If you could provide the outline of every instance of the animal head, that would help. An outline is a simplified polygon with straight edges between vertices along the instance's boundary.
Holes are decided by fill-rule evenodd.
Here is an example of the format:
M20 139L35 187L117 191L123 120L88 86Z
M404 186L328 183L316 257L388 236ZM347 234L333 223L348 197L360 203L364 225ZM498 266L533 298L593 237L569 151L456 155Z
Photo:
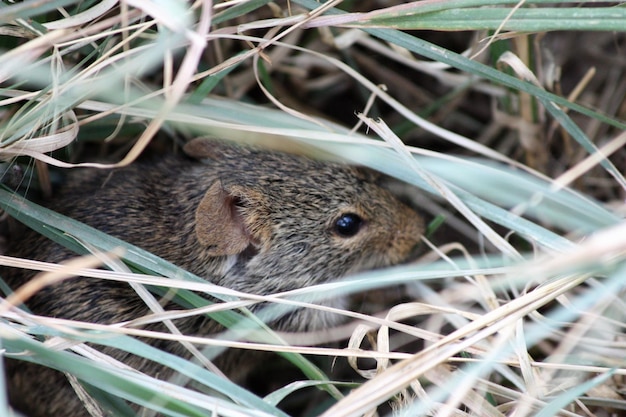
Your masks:
M205 161L218 169L218 179L212 182L196 210L196 236L210 256L229 256L237 258L227 273L229 280L238 281L237 289L263 294L300 288L357 272L403 262L413 252L423 230L422 219L416 212L401 202L388 191L377 184L379 174L367 169L313 160L293 155L234 145L207 139L197 139L187 144L184 151L191 156Z

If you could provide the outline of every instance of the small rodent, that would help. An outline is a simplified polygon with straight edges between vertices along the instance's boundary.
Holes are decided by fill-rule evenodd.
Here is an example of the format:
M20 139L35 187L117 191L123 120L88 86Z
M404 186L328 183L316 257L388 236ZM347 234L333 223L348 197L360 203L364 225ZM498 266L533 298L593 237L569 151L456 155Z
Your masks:
M148 164L137 163L114 171L75 168L48 207L149 251L215 284L254 294L269 294L321 283L361 271L404 262L413 254L423 230L422 217L378 184L381 176L369 169L313 160L303 157L208 139L194 139L184 147L186 155L170 156ZM131 320L151 313L129 285L106 280L83 280L76 278L45 288L25 303L34 314L101 323L110 323ZM8 363L9 398L14 407L31 417L64 416L80 417L87 413L62 374L14 359ZM13 242L9 242L8 255L57 263L72 257L72 253L29 229ZM297 310L277 323L283 331L303 331L330 325L335 318L312 310ZM104 347L105 352L148 374L168 378L167 370L157 364ZM204 317L176 320L177 327L186 334L207 335L220 330L217 324ZM23 285L34 273L13 268L4 268L1 275L13 289ZM234 375L240 358L224 360L215 361L227 375ZM185 352L178 343L158 341L158 347L182 356ZM334 305L341 305L342 300L333 300Z

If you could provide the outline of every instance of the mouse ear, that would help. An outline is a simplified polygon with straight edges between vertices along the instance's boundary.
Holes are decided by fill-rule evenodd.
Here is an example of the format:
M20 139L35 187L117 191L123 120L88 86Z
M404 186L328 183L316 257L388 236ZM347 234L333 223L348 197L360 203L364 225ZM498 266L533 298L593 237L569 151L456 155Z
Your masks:
M258 208L259 198L263 198L259 193L239 187L233 187L229 190L225 189L219 180L209 188L196 210L196 235L199 243L207 247L208 256L220 256L235 255L241 253L250 245L259 246L260 243L269 241L269 228L261 226L251 230L247 224L245 211L242 206L253 201ZM254 223L259 223L261 219L254 215Z
M241 157L249 153L249 150L244 147L231 142L229 142L205 137L203 138L195 138L184 145L183 150L187 156L197 159L209 159L218 160L226 158Z

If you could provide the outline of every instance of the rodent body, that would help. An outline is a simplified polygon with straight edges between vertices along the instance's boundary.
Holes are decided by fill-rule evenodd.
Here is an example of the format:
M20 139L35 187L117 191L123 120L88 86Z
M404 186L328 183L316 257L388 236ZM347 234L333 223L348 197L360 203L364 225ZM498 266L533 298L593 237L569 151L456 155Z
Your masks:
M145 249L215 284L254 294L268 294L300 288L338 278L360 271L400 263L410 257L423 230L420 216L377 184L377 175L369 170L203 139L195 139L184 148L189 157L171 156L149 166L138 164L111 172L91 170L72 172L66 184L49 206L55 210ZM36 314L101 323L110 323L131 320L149 314L149 310L129 285L110 281L71 279L44 289L27 301L27 306ZM8 369L11 401L31 417L66 415L87 415L61 374L11 360ZM8 255L53 262L69 259L72 253L29 230L8 248ZM298 310L277 323L283 331L302 331L330 325L334 317L314 311ZM195 317L177 321L177 325L185 334L210 335L220 327L208 319ZM103 349L113 356L148 374L164 376L166 371L143 359ZM33 273L6 268L1 275L14 290L25 282ZM227 374L234 375L238 356L216 362ZM184 356L184 350L175 342L159 342L159 347ZM47 383L38 383L44 377Z

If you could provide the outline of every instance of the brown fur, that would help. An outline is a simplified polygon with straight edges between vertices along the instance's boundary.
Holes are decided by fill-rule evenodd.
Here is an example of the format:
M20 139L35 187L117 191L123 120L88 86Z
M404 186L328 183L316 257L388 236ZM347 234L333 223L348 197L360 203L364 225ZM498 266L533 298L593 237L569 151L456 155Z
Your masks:
M403 262L411 255L422 231L422 219L376 183L377 174L365 169L323 162L205 139L196 139L185 146L188 157L169 157L151 165L136 164L116 171L74 170L63 188L49 205L53 209L147 250L219 285L256 294L268 294L305 287L364 270ZM102 323L130 320L146 315L150 311L127 284L105 281L73 279L44 289L27 302L28 307L37 314ZM86 412L61 374L21 362L9 362L10 399L15 406L32 417L57 416L84 416ZM54 262L70 258L72 253L29 230L9 248L9 255ZM298 310L276 324L283 330L298 331L323 327L332 323L335 318L315 311ZM135 368L152 375L167 376L167 371L150 362L112 349L102 349ZM219 326L205 318L189 318L176 323L184 333L206 335L216 332ZM357 214L363 221L360 231L351 237L341 236L335 228L335 221L345 213ZM239 354L223 356L218 363L227 374L234 375L246 357ZM2 275L14 289L24 284L33 274L8 268ZM159 347L180 355L185 353L178 343L160 342ZM342 300L332 300L328 304L341 305Z

